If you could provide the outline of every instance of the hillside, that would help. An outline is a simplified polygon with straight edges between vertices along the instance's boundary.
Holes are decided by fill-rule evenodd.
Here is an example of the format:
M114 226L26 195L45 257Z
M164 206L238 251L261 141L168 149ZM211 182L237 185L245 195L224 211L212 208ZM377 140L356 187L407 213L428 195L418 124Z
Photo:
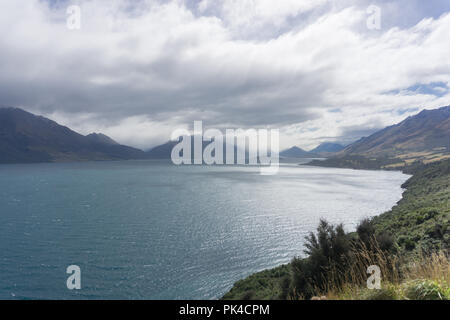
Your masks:
M161 145L159 145L147 151L147 157L153 159L170 159L172 150L175 145L178 144L178 141L169 141Z
M414 116L409 117L397 124L385 128L348 146L338 154L341 156L356 155L362 155L368 157L385 157L396 158L407 163L410 163L416 160L423 160L427 162L449 157L450 151L450 106L446 106L435 110L424 110Z
M95 143L98 143L112 145L119 145L119 143L118 143L109 137L103 134L99 133L91 133L86 136L89 140Z
M141 150L126 146L120 145L110 138L101 134L93 134L85 136L75 132L66 127L46 118L41 116L37 116L18 108L0 108L0 163L20 163L98 160L140 159L145 157L145 153Z
M381 236L380 243L392 240L395 254L392 261L397 261L396 268L404 269L405 275L410 262L419 256L422 264L433 264L434 258L430 253L440 251L445 257L439 261L443 264L443 274L432 265L434 276L448 276L448 255L450 251L450 209L449 205L450 183L450 160L444 160L426 165L412 166L405 169L405 173L413 173L412 177L405 182L403 186L406 190L401 201L389 211L373 218L370 222L373 226L376 233ZM257 273L235 283L234 287L222 298L231 300L238 299L279 299L281 294L290 284L290 280L296 270L293 264L305 264L306 260L294 259L292 263ZM422 279L430 275L409 270L406 279L396 279L400 281ZM365 296L345 296L346 299L355 298L365 300ZM371 293L378 294L374 299L383 298L381 294L387 293L383 291ZM386 298L403 298L389 295ZM321 272L314 266L313 272ZM355 238L354 234L348 234L350 238ZM396 283L397 289L402 284ZM342 298L342 292L339 297L330 298ZM376 251L375 256L380 252ZM400 261L404 265L399 265Z
M409 117L397 124L385 128L367 137L362 138L346 147L341 151L322 161L314 160L307 165L363 169L400 169L415 163L430 163L450 158L450 106L432 110L425 110L414 116Z
M146 152L146 157L150 159L171 159L171 155L173 147L179 143L179 141L169 141L157 146L151 149ZM227 145L224 141L223 143L222 150L223 154L223 158L224 164L226 161L227 151L227 147L233 150L235 163L237 163L237 156L238 152L244 152L245 162L248 163L250 158L249 153L247 149L241 149L237 146ZM194 157L194 138L195 137L191 136L191 160L193 163ZM202 156L205 149L211 142L209 141L202 141ZM259 160L259 157L254 158Z
M291 158L311 158L318 157L318 155L311 152L306 151L298 147L294 146L290 148L282 151L279 153L280 157Z
M346 148L342 145L337 143L327 142L323 142L325 143L322 143L314 149L310 150L310 152L318 154L333 153L339 152Z
M399 203L389 211L372 219L378 231L387 232L395 235L398 245L405 250L409 251L418 248L427 251L441 249L448 251L450 250L450 204L449 200L450 190L450 160L445 160L415 167L405 168L404 172L414 175L401 186L407 189Z

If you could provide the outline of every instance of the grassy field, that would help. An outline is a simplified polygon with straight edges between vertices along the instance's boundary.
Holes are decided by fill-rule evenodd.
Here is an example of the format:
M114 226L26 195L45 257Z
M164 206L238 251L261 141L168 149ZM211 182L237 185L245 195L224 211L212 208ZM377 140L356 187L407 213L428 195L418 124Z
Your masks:
M426 164L415 163L404 168L404 172L414 175L402 185L406 190L401 201L389 211L372 219L371 223L378 234L388 235L393 240L395 255L387 259L378 257L376 263L382 265L395 260L396 264L385 270L385 278L389 280L384 282L382 290L368 290L362 285L363 281L345 281L337 286L331 285L325 292L319 290L315 293L320 296L324 295L328 299L414 299L449 298L449 269L448 256L450 248L450 224L449 220L450 212L449 202L450 188L450 159ZM291 284L294 271L293 263L297 263L301 260L295 260L290 264L256 273L243 280L238 281L222 299L276 299L287 297L283 294ZM376 257L377 253L369 252L361 254ZM356 272L361 278L364 272ZM348 237L356 237L355 233Z

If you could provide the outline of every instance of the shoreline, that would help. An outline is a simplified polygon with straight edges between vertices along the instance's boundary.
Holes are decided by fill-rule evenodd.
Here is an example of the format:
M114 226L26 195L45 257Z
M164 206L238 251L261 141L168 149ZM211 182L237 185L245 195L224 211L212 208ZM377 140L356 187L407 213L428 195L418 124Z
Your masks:
M421 178L431 168L438 166L444 167L442 176L437 177L443 179L444 183L450 174L449 170L450 160L444 160L433 163L420 166L406 167L401 170L382 170L385 171L398 171L411 176L400 186L404 189L400 200L395 203L391 209L370 218L370 221L374 223L377 230L384 231L388 231L397 228L396 222L397 214L403 213L405 206L408 211L417 189L423 187L430 187L437 178L433 177L425 181L425 186ZM265 296L258 293L266 291L270 291L270 288L274 288L276 284L280 285L284 278L289 276L289 269L292 262L270 269L266 269L252 274L236 282L227 293L224 294L220 299L225 300L248 299L246 300L261 299L277 299L276 293L281 290L273 289L271 295L265 294ZM408 251L414 250L416 246L411 242L409 237L404 240L405 232L398 229L400 235L396 236L396 240L400 246L404 247ZM449 223L443 216L444 226L447 227ZM444 185L444 193L447 194L449 186ZM443 204L444 208L442 214L448 214L445 208L445 204ZM448 251L448 245L446 242L443 249ZM259 286L251 286L256 282ZM356 232L350 232L346 234L351 234ZM369 169L360 169L363 170L371 170ZM433 213L432 218L436 215Z

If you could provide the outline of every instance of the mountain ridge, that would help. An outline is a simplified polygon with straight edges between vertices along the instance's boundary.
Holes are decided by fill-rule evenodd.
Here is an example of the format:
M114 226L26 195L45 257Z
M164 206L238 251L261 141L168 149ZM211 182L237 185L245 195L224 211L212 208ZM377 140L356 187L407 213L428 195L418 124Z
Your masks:
M335 153L341 151L345 148L343 145L337 143L329 142L323 142L313 149L309 152L320 154L321 153Z
M85 136L42 116L38 116L19 108L9 107L4 107L0 109L0 163L56 162L73 161L100 160L119 160L138 159L145 158L146 154L142 150L118 144L110 138L102 134L98 134Z
M102 133L92 133L85 136L42 116L35 115L19 108L0 106L0 163L47 162L101 160L158 159L169 159L173 147L177 142L171 141L153 148L146 152L136 148L122 145ZM358 157L390 159L383 163L393 166L397 165L393 159L397 159L399 163L408 164L419 159L428 162L450 157L450 106L429 110L423 110L414 116L410 116L398 123L385 128L344 147L336 143L326 142L322 143L311 151L307 151L295 146L280 152L280 156L287 158L314 158L331 156L335 159L349 157L353 157L351 161L359 161Z
M445 148L445 152L449 151L450 145L450 105L436 109L430 110L423 110L414 116L410 116L398 123L387 127L376 132L368 137L364 137L349 145L339 153L341 155L347 155L354 154L370 156L393 156L409 152L440 151L435 148Z
M318 157L318 155L314 153L307 151L299 147L295 146L292 147L287 149L280 152L279 154L281 157L292 158L311 158Z
M308 165L331 167L339 167L359 169L393 169L397 170L412 165L426 164L450 158L450 105L436 109L428 110L424 110L414 116L410 116L398 123L387 127L378 131L367 137L364 137L349 145L343 150L335 154L334 156L322 161L311 161Z
M120 145L120 144L108 136L104 134L100 133L95 133L95 132L84 136L94 142L98 143L102 143L112 145Z

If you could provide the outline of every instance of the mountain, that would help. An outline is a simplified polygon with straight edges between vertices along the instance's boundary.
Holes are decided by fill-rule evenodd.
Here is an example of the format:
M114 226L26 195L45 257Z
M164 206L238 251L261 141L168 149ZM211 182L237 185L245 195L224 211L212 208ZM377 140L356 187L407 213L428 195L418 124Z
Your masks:
M289 158L311 158L318 157L318 155L314 153L306 151L298 147L294 146L290 148L283 151L281 151L279 155L282 157Z
M100 160L138 159L143 158L147 155L141 150L118 144L110 138L101 134L93 134L85 136L71 130L70 129L44 117L35 115L18 108L5 107L0 109L0 163L56 162L65 161Z
M329 142L325 142L323 143L322 143L318 146L310 151L310 152L319 154L320 153L333 153L341 151L345 148L343 145L336 143Z
M427 164L441 160L450 159L450 106L432 110L424 110L414 116L409 117L397 124L385 128L367 137L365 137L349 145L343 150L335 154L331 157L323 161L311 161L309 165L363 169L397 169L417 166L422 163Z
M346 147L340 154L343 155L355 155L355 154L373 157L387 157L398 156L403 157L412 156L417 153L442 154L447 154L450 150L450 106L446 106L435 110L424 110L415 116L411 116L399 123L385 128L367 137L362 138Z
M178 144L181 140L177 140L179 141L169 141L161 145L155 147L147 151L147 157L151 159L171 159L171 153L174 146ZM191 136L191 152L192 158L193 160L194 152L194 138L195 137ZM211 143L210 141L202 141L202 155L205 148L205 147ZM224 158L226 155L226 146L224 142L223 146L223 150ZM237 151L236 147L235 146L234 149L235 155Z
M147 157L151 159L170 159L172 150L175 145L178 144L178 141L169 141L161 145L155 147L147 151Z
M111 145L116 145L120 144L118 143L109 137L103 134L99 133L92 133L88 135L87 134L86 138L95 143L99 143Z
M171 154L173 147L181 141L181 136L178 141L169 141L161 145L155 147L147 151L147 158L154 159L171 159ZM239 150L244 150L237 147L238 146L233 146L229 145L230 149L233 149L234 157L234 162L237 163L237 156ZM223 143L223 159L224 163L226 162L227 150L227 145L225 141ZM191 136L191 162L194 158L194 138L195 137ZM202 154L205 149L212 141L202 141ZM244 152L245 154L245 162L249 164L250 157L249 153L246 148ZM257 155L256 157L251 157L259 162L259 158Z

